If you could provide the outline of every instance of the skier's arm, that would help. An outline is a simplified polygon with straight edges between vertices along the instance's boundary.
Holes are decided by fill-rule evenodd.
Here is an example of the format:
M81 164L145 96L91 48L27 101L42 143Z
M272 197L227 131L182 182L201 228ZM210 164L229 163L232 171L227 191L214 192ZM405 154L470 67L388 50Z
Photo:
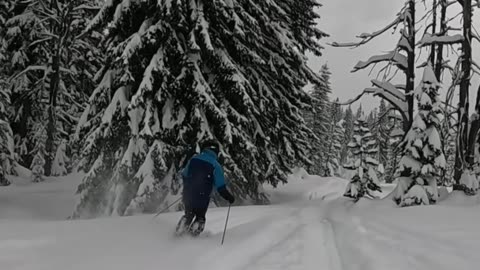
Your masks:
M228 201L232 204L235 200L233 196L226 188L223 169L217 164L215 167L214 172L214 180L215 186L218 192L224 199Z
M189 172L189 170L190 160L189 160L184 168L183 167L182 173L182 177L185 178L188 176Z

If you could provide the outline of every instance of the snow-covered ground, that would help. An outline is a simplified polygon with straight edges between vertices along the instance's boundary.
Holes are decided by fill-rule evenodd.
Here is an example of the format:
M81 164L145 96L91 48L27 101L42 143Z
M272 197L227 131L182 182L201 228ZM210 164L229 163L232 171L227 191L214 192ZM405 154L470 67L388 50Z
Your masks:
M266 188L271 195L272 205L232 207L225 244L220 245L227 209L223 208L211 208L207 215L207 229L198 239L173 237L172 232L181 213L166 213L154 218L150 215L82 220L62 220L71 213L74 201L73 195L79 176L51 179L44 183L33 185L16 181L13 186L0 189L0 269L17 270L92 270L155 269L188 270L197 269L222 270L247 269L323 269L327 270L348 269L376 270L415 269L429 270L456 269L475 269L480 263L480 257L475 254L480 245L480 235L478 231L480 204L477 197L466 199L455 194L435 206L397 209L390 200L362 200L356 205L341 197L347 181L337 178L325 178L299 174L291 177L289 184L276 189ZM386 186L385 196L392 190L393 186Z

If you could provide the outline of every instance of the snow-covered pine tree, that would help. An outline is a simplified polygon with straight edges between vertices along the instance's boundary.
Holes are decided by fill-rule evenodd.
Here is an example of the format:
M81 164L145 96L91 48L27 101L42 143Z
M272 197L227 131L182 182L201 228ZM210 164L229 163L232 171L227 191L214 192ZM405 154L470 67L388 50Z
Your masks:
M341 163L346 163L348 158L349 158L350 152L349 148L347 146L348 144L352 139L354 127L354 123L353 112L351 108L351 106L348 106L345 112L344 121L344 137L342 145L343 145L342 151L341 154Z
M372 193L374 191L381 191L380 183L379 182L376 171L379 164L376 158L378 150L376 144L375 138L368 127L365 117L361 115L354 123L354 128L352 141L348 145L353 156L353 162L349 164L344 165L344 168L355 171L354 175L347 186L344 196L352 198L356 201L365 196L375 197Z
M403 129L402 118L397 112L393 110L389 112L388 119L388 145L387 160L385 171L385 182L389 183L393 182L395 178L395 173L397 169L398 164L402 156L401 154L401 150L399 146L401 144L404 134Z
M5 24L7 34L2 37L1 43L5 44L8 55L1 61L8 71L6 75L11 79L13 114L10 121L17 140L16 144L24 148L21 164L25 165L30 164L33 157L39 149L45 149L45 174L50 174L52 162L54 158L56 145L63 139L68 139L75 126L89 90L93 88L93 80L101 57L95 54L98 50L92 40L100 37L79 36L89 17L94 14L96 0L77 0L69 1L47 0L32 0L30 1L14 1L10 10L12 14Z
M104 214L122 215L138 211L152 212L162 203L167 203L179 196L179 181L178 174L182 161L189 157L187 149L196 149L198 144L207 139L217 140L221 145L221 155L230 186L239 201L267 202L267 198L261 190L262 182L268 182L274 185L285 180L292 161L310 162L307 157L309 145L307 138L312 131L305 125L300 112L311 100L301 88L308 82L318 84L323 80L307 67L304 52L309 51L319 55L322 48L317 41L326 35L315 27L315 20L319 16L313 11L318 5L314 0L300 1L202 1L132 1L107 1L86 31L107 28L108 55L101 83L91 96L89 105L82 118L91 121L84 153L83 168L88 172L78 189L79 201L73 217L90 217Z
M327 118L329 122L328 130L322 140L324 150L324 159L322 163L322 168L323 176L332 176L337 174L338 172L340 161L342 146L343 148L344 132L343 123L344 123L342 110L339 104L339 99L337 98L335 102L330 104L330 109L327 114Z
M374 108L368 115L367 120L366 120L369 127L374 127L372 128L372 132L375 136L377 134L373 131L376 130L375 123L376 123L378 119L377 120L378 115L377 108Z
M400 162L398 172L399 176L398 183L394 199L399 206L406 206L435 203L438 198L437 181L446 165L446 161L443 152L443 143L440 136L440 127L443 115L438 92L441 86L437 80L431 65L425 67L421 83L414 92L418 102L418 112L413 122L411 129L407 134L402 144L403 156Z
M6 174L13 174L12 165L14 161L13 136L8 117L9 113L8 111L11 105L10 100L10 89L8 88L6 72L7 73L6 66L2 64L8 56L6 45L3 41L7 31L5 25L6 22L11 15L11 10L10 10L12 3L3 0L0 4L0 185L7 185L10 183L6 178Z
M442 126L442 138L444 142L444 151L446 162L446 167L443 174L441 178L438 182L439 185L444 186L452 186L455 182L454 178L456 149L457 119L455 119L456 113L453 107L448 104L444 107L445 117Z
M389 122L389 110L388 110L384 99L381 99L378 114L377 120L375 124L376 126L376 131L378 147L379 151L378 152L378 159L379 163L386 167L388 162L388 156L387 154L391 145L389 143L389 127L390 129Z
M365 114L362 107L362 106L361 102L355 114L355 118L353 119L357 120L363 118L364 118L364 114ZM362 119L366 121L367 120L369 119Z
M0 79L0 186L10 185L10 182L6 178L6 174L11 172L11 166L13 159L13 136L8 120L8 114L7 109L9 105L9 90L4 82Z
M331 128L329 134L332 134L328 138L328 142L326 150L324 165L324 176L333 176L338 174L338 170L340 165L340 155L342 148L342 142L344 135L343 120L338 121L340 122L332 123Z
M309 127L311 127L315 135L312 139L312 151L311 159L313 164L309 166L309 174L323 175L325 172L324 164L326 159L326 150L328 146L325 142L329 128L331 119L329 119L330 110L329 95L331 93L330 78L331 74L327 65L326 64L321 67L321 69L319 73L322 80L320 84L316 84L311 92L313 112L307 116L306 121Z

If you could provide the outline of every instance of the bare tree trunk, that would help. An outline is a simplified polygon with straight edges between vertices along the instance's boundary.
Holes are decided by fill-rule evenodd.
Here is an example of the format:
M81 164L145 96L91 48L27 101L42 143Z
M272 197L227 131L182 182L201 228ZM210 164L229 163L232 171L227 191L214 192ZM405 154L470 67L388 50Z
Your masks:
M60 78L60 58L59 49L57 46L55 54L52 58L52 75L50 80L49 95L50 93L48 111L47 134L45 160L45 175L49 176L51 173L52 163L54 158L56 127L56 118L57 96L59 86Z
M440 82L443 69L443 50L444 45L438 43L436 59L436 63L434 71L437 78ZM446 0L440 0L441 7L440 30L440 35L444 35L447 34L447 24L446 17L447 5Z
M433 37L436 33L437 17L437 0L433 0L432 20L432 35ZM433 44L432 43L431 48L430 60L432 67L435 67L435 44Z
M460 85L460 98L458 112L458 123L457 146L455 168L455 179L458 184L466 165L466 156L468 149L468 131L469 119L468 115L469 111L469 93L470 79L472 60L471 38L472 38L471 30L472 14L472 0L463 0L463 28L464 40L462 44L462 79Z
M410 0L409 2L410 16L407 20L408 26L408 32L407 36L408 42L412 50L408 51L407 55L408 61L408 69L406 72L406 93L408 109L408 113L409 121L404 121L403 126L404 131L406 132L410 129L413 118L414 98L412 94L414 90L415 68L415 6L415 0Z
M475 107L476 116L472 119L471 126L469 130L468 139L466 158L467 167L472 168L474 164L475 144L477 140L479 129L480 131L480 119L479 115L480 111L480 86L477 92L477 95Z

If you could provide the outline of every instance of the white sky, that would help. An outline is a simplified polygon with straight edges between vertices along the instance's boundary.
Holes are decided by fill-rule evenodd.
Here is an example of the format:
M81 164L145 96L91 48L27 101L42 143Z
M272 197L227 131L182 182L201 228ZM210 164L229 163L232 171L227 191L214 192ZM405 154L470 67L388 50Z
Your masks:
M400 0L318 0L323 6L318 11L321 17L319 21L319 28L331 35L320 42L326 47L321 58L310 56L309 64L315 70L319 70L324 63L328 64L332 72L332 98L338 97L341 101L345 101L361 93L364 88L371 86L370 80L378 74L374 72L369 76L370 69L354 73L350 72L355 64L361 60L367 60L370 56L383 53L393 49L399 37L398 33L391 35L391 31L363 46L354 49L346 48L335 48L326 44L334 41L343 42L357 41L356 35L366 32L370 33L383 27L394 19L404 2ZM356 109L361 102L363 108L369 110L374 107L378 106L379 99L369 96L365 96L351 107ZM470 92L471 104L472 109L480 79L477 75L472 81L473 86ZM480 63L480 47L477 43L473 51L475 61ZM480 20L476 19L480 16L480 12L476 12L473 22L477 21L476 28L480 31ZM417 5L417 10L421 13L424 9L423 5ZM424 61L426 55L424 50L421 60L416 65ZM416 72L422 72L419 68Z

